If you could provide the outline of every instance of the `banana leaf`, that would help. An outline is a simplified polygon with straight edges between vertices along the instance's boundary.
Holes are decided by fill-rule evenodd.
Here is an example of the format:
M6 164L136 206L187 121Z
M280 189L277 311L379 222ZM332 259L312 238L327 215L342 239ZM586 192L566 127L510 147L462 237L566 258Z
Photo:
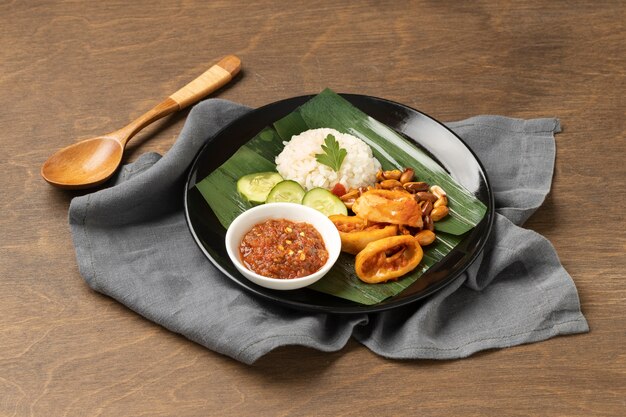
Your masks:
M342 254L336 264L326 276L308 288L367 305L373 305L400 293L423 275L427 270L445 257L462 240L462 236L478 224L486 212L486 206L451 178L449 174L423 151L395 131L362 112L333 91L326 89L287 116L262 130L216 170L195 185L225 228L242 212L252 207L237 191L236 182L242 176L250 173L275 170L274 160L284 147L283 141L287 141L294 135L310 129L328 127L357 136L368 144L384 169L411 167L419 180L438 185L446 191L449 203L450 215L444 220L436 223L437 237L435 243L424 248L424 257L418 268L396 281L372 285L359 280L354 271L354 256Z

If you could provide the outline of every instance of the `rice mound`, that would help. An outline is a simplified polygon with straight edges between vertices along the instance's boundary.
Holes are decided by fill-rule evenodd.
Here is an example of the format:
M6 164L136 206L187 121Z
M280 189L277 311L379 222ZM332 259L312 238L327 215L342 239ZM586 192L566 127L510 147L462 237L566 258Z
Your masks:
M338 182L348 189L375 184L376 178L376 173L381 167L380 162L373 157L371 148L367 144L357 137L328 128L318 128L309 130L293 136L289 142L283 142L285 146L283 150L275 159L278 173L286 179L296 181L307 190L317 187L331 189ZM338 172L316 160L315 155L324 153L321 147L329 133L333 135L341 147L346 150L347 154Z

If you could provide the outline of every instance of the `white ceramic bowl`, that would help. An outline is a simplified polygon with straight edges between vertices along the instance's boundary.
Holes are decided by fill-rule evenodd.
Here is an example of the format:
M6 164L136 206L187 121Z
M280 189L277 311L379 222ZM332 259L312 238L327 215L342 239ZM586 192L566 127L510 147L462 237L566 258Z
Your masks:
M225 240L227 252L235 267L249 280L263 287L278 290L291 290L301 288L312 284L322 278L336 262L341 250L341 240L338 231L330 219L319 211L303 205L291 203L268 203L253 208L244 212L235 219L228 228ZM296 222L306 222L315 227L322 237L329 255L327 262L319 270L312 274L301 278L285 279L269 278L256 273L246 268L239 257L239 246L245 234L255 225L269 219L284 219Z

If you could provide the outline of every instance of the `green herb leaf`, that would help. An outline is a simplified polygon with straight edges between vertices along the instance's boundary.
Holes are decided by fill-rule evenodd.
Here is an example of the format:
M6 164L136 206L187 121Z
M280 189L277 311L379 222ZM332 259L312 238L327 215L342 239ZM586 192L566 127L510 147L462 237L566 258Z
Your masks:
M340 148L339 144L331 133L330 134L325 138L324 145L321 146L324 153L315 155L317 161L322 164L328 166L336 172L340 169L342 163L347 154L347 152L344 148Z

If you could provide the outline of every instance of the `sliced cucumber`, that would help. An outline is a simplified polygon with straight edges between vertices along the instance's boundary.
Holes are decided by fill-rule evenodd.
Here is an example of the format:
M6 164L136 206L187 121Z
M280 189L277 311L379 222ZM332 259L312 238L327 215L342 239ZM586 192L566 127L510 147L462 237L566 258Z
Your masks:
M266 203L279 202L287 202L296 203L300 204L305 194L305 190L296 182L291 180L284 180L275 185L267 196Z
M344 203L336 196L326 189L320 188L313 188L305 194L302 200L302 204L313 208L328 216L335 214L342 214L347 215L347 209Z
M283 180L282 176L275 172L261 172L259 173L249 174L242 177L237 181L237 189L240 194L251 203L264 203L266 200L269 193L275 185Z

